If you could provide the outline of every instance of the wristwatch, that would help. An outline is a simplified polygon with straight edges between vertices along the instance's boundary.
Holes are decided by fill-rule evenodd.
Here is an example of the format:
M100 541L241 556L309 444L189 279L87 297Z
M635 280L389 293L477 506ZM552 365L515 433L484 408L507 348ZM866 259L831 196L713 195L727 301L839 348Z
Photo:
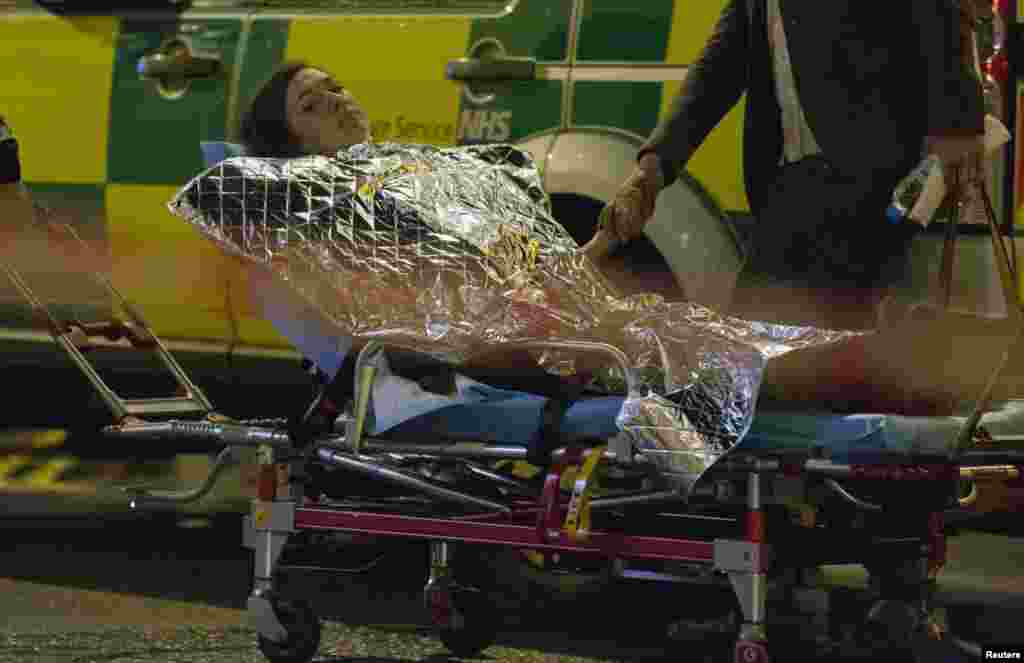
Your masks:
M18 149L18 144L10 128L0 117L0 184L9 184L21 181L21 173Z

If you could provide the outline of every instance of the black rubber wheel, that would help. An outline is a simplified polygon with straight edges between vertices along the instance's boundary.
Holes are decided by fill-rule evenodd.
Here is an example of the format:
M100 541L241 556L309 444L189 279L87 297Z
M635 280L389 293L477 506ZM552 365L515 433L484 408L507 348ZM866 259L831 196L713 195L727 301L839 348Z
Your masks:
M272 663L309 663L317 653L321 639L321 622L310 604L303 601L279 599L273 601L274 613L287 632L287 639L279 643L270 640L261 635L258 636L258 646L263 655Z
M860 634L859 652L864 660L875 660L882 659L912 663L930 663L934 661L957 663L972 660L972 656L958 647L954 637L943 628L932 629L928 622L922 622L920 617L915 615L917 609L909 602L894 600L880 600L873 605Z
M734 592L730 588L682 585L688 590L689 602L681 596L677 603L676 608L661 631L661 638L665 645L666 652L673 658L690 659L697 661L728 661L738 639L743 616Z
M462 658L474 657L493 644L497 636L497 621L495 611L488 601L485 593L475 590L455 587L448 590L452 613L446 618L439 617L436 606L432 606L432 617L438 630L438 635L441 641L454 656Z

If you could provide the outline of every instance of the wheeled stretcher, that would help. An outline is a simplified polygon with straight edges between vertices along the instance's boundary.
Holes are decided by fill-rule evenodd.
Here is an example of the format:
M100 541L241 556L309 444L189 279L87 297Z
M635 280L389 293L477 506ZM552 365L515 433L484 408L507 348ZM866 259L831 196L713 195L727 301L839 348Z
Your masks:
M133 496L136 504L200 500L243 447L260 448L259 493L247 522L247 543L255 551L255 585L248 604L264 652L271 661L311 660L319 643L319 624L309 604L281 599L274 593L278 559L289 539L311 531L335 531L430 540L432 573L424 595L442 640L457 654L470 655L488 646L497 621L477 588L463 583L456 561L472 556L474 547L499 545L525 550L591 555L606 559L620 577L650 582L688 581L715 587L727 583L737 598L735 661L768 661L768 598L800 589L800 571L833 563L863 563L878 580L878 607L889 597L915 609L923 633L937 636L927 596L945 559L943 512L955 502L958 481L984 475L1018 478L1024 460L1011 453L967 450L954 459L941 451L966 423L954 418L912 418L881 415L847 416L781 411L759 412L738 450L718 463L686 501L675 492L645 488L652 473L649 459L615 438L623 396L582 397L563 410L557 426L546 425L543 415L551 398L482 384L489 399L446 406L411 418L379 435L368 435L365 428L376 371L372 359L386 352L385 345L370 341L359 352L348 404L330 402L325 384L298 425L276 428L233 422L215 416L200 389L179 372L184 393L167 399L122 400L96 380L118 422L106 431L121 437L203 439L223 448L208 481L185 494L142 490ZM123 336L142 349L163 348L135 310L131 321L91 326L93 336ZM89 366L81 327L52 318L51 331L83 370ZM519 344L521 349L557 349L602 355L612 362L625 361L617 349L597 343L536 341ZM534 459L548 453L542 482L528 482L495 469L495 461ZM562 480L568 469L586 467L614 468L616 477L601 479L606 488L595 493L596 473L577 472L569 490ZM1019 403L1008 403L986 415L1005 431L1015 428ZM31 299L31 287L9 266L7 273ZM448 469L430 478L420 470L429 465ZM544 440L545 428L556 431L556 441Z
M103 396L117 421L104 432L121 438L201 440L221 449L209 478L190 492L133 491L134 505L200 500L245 447L259 449L258 487L244 534L254 556L254 586L247 605L263 652L273 662L311 660L320 644L320 622L311 604L278 593L281 551L311 532L338 532L429 541L431 553L425 602L442 641L457 655L474 655L493 642L497 621L486 597L486 581L471 571L477 552L491 546L600 559L617 577L642 582L686 583L697 607L708 591L736 597L714 603L717 634L734 639L734 661L745 663L769 661L769 604L784 612L804 610L802 596L823 590L808 584L806 571L828 564L864 564L874 581L862 610L849 618L853 629L839 628L847 617L832 610L829 632L833 645L912 653L971 648L941 630L930 595L945 560L944 512L963 501L962 484L983 475L1018 480L1024 459L1012 452L973 449L979 423L993 422L1014 433L1018 405L1011 402L965 418L912 418L881 415L843 416L786 410L758 411L732 445L711 455L703 437L677 431L678 447L650 445L623 429L623 414L642 390L634 361L615 345L594 340L519 338L502 342L506 351L581 356L614 368L626 380L620 392L589 393L569 384L532 391L508 384L508 375L466 371L426 352L406 336L364 335L347 368L340 355L330 371L311 370L317 393L302 414L273 426L221 417L165 350L137 311L122 300L129 320L89 327L47 316L50 331ZM122 400L103 383L80 350L85 338L124 338L134 346L157 351L178 379L179 393L166 399ZM290 338L322 367L337 339L309 324ZM695 421L708 412L690 399L674 402L679 420ZM526 480L506 470L502 461L526 461L540 473ZM4 269L34 306L45 308L15 268ZM299 315L285 306L277 315Z

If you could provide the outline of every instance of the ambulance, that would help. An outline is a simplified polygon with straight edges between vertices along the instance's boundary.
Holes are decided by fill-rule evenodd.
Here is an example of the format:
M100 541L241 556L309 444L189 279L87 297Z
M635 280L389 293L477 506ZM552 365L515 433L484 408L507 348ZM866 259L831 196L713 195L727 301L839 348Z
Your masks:
M591 238L598 213L632 169L637 149L663 116L717 20L726 0L233 0L82 2L0 0L0 110L19 140L24 180L34 199L59 220L68 221L103 254L113 285L137 306L198 383L223 410L241 402L283 417L308 394L308 379L295 352L249 305L244 279L234 266L165 209L174 192L203 169L201 141L237 141L241 117L261 84L281 61L300 59L332 72L370 112L374 140L447 145L499 142L516 143L534 154L557 217L581 244ZM725 302L742 259L744 230L751 222L742 180L742 102L713 131L675 184L663 193L645 240L625 255L619 268L645 272L654 291L676 292L711 306ZM4 413L9 425L44 426L78 408L71 385L77 378L10 284L0 283L0 360L23 385ZM954 293L960 306L999 315L1003 303L986 234L963 232ZM1018 185L1010 158L993 166L990 187L1001 222L1012 229ZM936 230L920 250L921 284L934 277L942 234ZM107 302L74 296L75 288L54 287L77 316L103 312ZM995 110L1012 126L1015 109L999 101ZM295 384L296 403L282 402L282 384ZM0 224L9 228L24 222L0 211Z

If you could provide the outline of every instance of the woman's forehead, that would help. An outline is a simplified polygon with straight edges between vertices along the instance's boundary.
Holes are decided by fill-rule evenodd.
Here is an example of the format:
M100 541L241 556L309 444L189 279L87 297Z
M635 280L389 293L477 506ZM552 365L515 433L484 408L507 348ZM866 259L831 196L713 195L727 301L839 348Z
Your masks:
M329 74L320 70L313 68L303 68L292 77L287 90L287 103L289 107L293 106L304 92L320 85L325 81L331 78Z

